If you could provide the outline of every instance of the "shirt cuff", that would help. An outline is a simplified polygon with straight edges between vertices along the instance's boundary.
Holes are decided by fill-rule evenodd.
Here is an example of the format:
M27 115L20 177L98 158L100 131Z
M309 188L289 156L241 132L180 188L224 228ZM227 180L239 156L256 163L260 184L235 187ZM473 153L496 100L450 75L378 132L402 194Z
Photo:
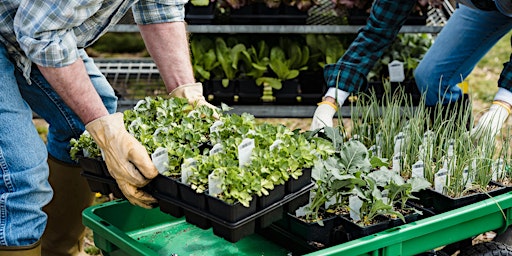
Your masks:
M330 97L334 98L337 102L339 107L341 107L350 94L350 93L347 92L339 89L333 88L329 88L326 93L325 96L326 97Z
M499 100L507 103L511 105L512 105L512 92L504 88L499 88L499 89L494 98L494 100Z

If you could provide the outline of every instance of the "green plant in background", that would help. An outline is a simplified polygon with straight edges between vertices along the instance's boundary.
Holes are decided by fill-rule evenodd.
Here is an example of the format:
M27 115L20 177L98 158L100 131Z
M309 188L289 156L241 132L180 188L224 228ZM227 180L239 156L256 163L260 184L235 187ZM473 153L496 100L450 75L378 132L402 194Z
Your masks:
M222 81L223 86L227 87L230 81L233 81L237 76L239 69L239 61L242 55L242 52L246 50L245 45L241 43L233 42L233 46L220 37L215 38L215 43L216 47L215 50L218 62L219 62L223 72Z
M270 60L269 58L270 54L270 50L267 44L264 40L260 40L257 45L252 45L245 48L247 49L241 52L242 55L241 58L244 64L240 68L242 74L241 75L248 78L257 79L261 77L268 71L268 67Z
M206 81L211 79L211 73L214 69L218 67L220 63L217 60L215 49L215 45L213 41L209 38L204 36L196 37L190 40L191 53L191 57L193 68L195 78L202 82Z
M395 60L403 62L404 66L405 77L408 79L412 79L414 70L417 66L424 55L433 43L433 37L429 34L399 34L391 46L387 49L368 75L367 78L370 81L380 81L384 78L388 78L388 70L387 68L388 64Z
M280 45L272 47L270 53L269 67L277 77L261 77L255 81L259 85L266 85L278 90L282 88L282 81L293 79L298 77L300 71L307 70L308 66L307 65L309 58L309 48L306 46L301 46L298 42L289 40L285 38L280 38Z
M210 0L191 0L190 3L195 6L208 6L210 2Z
M311 54L309 65L311 67L315 70L319 68L323 68L327 64L333 64L337 62L340 57L344 54L345 50L343 43L337 36L331 35L312 34L308 34L306 37L306 45L310 48Z

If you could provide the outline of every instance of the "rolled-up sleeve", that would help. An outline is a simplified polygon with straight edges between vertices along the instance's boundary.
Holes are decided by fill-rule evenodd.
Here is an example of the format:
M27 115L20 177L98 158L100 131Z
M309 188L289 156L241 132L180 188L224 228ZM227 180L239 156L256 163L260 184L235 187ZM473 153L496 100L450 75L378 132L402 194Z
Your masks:
M137 24L153 24L158 23L169 22L184 21L185 15L185 5L189 0L139 0L133 7L134 19Z
M22 0L19 8L14 19L14 29L18 43L30 61L46 67L61 67L69 65L76 61L79 57L75 35L72 28L77 25L81 24L85 18L90 16L90 13L96 11L100 6L97 1L81 0L71 0L67 1L53 0L38 1L30 0Z

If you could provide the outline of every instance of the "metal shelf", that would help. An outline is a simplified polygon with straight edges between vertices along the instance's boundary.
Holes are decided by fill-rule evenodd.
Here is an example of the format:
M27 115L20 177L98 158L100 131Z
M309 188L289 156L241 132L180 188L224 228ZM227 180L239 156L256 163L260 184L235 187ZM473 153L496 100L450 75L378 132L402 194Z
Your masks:
M358 32L363 26L347 25L187 25L187 31L191 33L199 33L204 34L213 33L217 34L220 33L232 34L236 33L241 34L308 34L314 33L323 34L353 34ZM410 25L406 25L401 28L400 33L439 33L443 26L432 26ZM139 32L137 25L127 24L119 24L112 27L108 32Z

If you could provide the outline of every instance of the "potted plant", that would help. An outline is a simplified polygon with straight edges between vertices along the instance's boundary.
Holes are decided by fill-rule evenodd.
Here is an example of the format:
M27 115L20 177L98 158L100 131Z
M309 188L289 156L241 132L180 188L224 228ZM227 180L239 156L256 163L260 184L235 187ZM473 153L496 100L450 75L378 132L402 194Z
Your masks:
M215 52L222 72L218 74L216 78L212 80L213 96L213 102L218 103L233 104L235 100L236 90L235 79L239 71L239 61L241 57L241 54L246 48L244 44L236 42L233 38L229 38L226 40L218 36L215 40Z

